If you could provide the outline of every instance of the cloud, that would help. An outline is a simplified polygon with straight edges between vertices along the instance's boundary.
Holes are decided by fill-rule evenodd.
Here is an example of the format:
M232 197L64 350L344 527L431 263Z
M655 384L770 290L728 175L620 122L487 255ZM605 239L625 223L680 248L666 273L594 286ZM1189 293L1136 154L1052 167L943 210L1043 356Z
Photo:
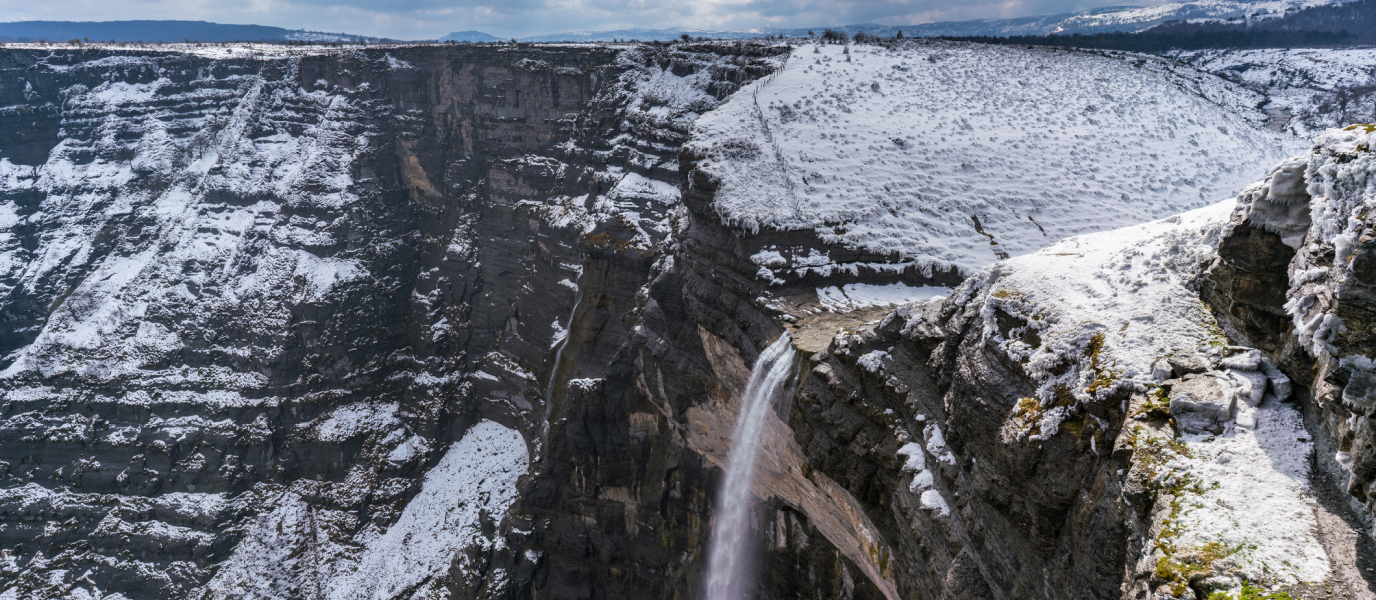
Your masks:
M0 0L0 12L10 21L35 20L82 20L171 19L266 25L290 28L414 39L433 39L455 30L478 30L501 36L517 37L553 32L623 28L661 28L732 29L756 27L814 27L871 22L887 24L917 24L937 21L1015 17L1068 12L1121 4L1123 0L975 0L963 3L950 0L411 0L247 0L229 3L218 0L61 0L39 3L28 0ZM1163 4L1164 0L1152 0L1144 4Z

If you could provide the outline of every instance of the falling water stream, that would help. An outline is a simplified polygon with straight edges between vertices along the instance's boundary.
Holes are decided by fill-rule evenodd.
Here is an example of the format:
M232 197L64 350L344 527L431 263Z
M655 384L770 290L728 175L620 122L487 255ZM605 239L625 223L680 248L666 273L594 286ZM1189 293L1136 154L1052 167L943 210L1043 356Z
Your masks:
M547 421L551 413L555 388L563 355L574 333L574 322L583 297L581 286L576 291L576 300L567 322L564 339L559 342L545 391L545 416Z
M545 388L544 407L544 422L539 440L536 445L537 455L541 454L547 442L550 429L550 419L553 409L555 390L564 353L569 344L574 333L574 323L583 298L582 288L580 284L576 284L575 289L576 299L566 325L564 338L558 342L558 346ZM578 281L581 282L581 273Z
M785 333L762 353L753 369L741 402L741 407L733 433L725 481L716 504L716 517L710 542L706 600L738 600L744 597L749 541L747 534L754 466L768 412L772 404L792 373L795 355L789 336Z

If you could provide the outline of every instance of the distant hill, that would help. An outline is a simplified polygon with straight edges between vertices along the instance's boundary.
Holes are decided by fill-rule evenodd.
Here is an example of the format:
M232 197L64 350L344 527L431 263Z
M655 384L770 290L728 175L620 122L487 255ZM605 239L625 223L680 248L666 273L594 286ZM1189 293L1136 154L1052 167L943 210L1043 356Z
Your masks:
M0 42L65 41L76 39L95 41L140 42L181 42L185 41L214 42L259 41L363 42L384 41L378 38L339 33L329 33L287 29L269 26L224 24L199 21L144 20L94 22L34 21L0 23Z
M648 41L663 41L679 39L685 33L694 37L707 37L717 39L729 39L763 37L783 30L766 29L739 31L705 30L678 28L668 29L626 29L602 31L576 31L537 35L519 38L523 42L580 42L625 40Z
M440 38L439 41L468 42L483 42L504 41L503 39L483 32L470 30L450 33Z
M1320 5L1280 14L1254 15L1249 18L1170 21L1142 31L1061 35L1015 36L948 36L948 39L989 43L1059 46L1153 52L1176 50L1281 48L1316 48L1376 44L1376 0L1358 0L1342 4Z

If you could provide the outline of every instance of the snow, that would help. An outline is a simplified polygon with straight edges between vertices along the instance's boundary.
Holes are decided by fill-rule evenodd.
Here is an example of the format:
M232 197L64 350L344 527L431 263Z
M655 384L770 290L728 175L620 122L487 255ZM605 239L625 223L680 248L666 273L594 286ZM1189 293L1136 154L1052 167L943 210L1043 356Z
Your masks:
M868 372L873 373L879 372L883 367L883 361L890 356L886 351L874 350L858 358L857 363Z
M594 391L602 380L595 378L577 378L575 379L570 379L567 385L570 388L582 391Z
M898 450L897 454L900 458L904 458L904 462L903 471L915 473L925 470L925 456L922 452L922 445L915 442L908 442Z
M418 456L422 456L429 451L430 445L425 439L417 435L413 435L405 440L390 452L387 458L388 461L395 464L403 464Z
M726 222L748 229L814 229L824 241L938 268L972 272L1002 257L1027 254L1067 236L1121 227L1204 206L1258 178L1273 164L1300 146L1299 142L1262 129L1258 95L1211 76L1152 57L934 42L887 48L825 46L797 48L779 73L750 85L696 122L688 151L701 158L698 167L720 182L713 206Z
M1137 386L1152 383L1152 362L1181 350L1193 352L1215 340L1211 313L1189 288L1213 251L1236 202L1229 200L1164 219L1113 231L1069 238L1036 253L1011 259L978 273L951 294L954 300L980 295L975 304L965 307L982 315L984 338L1004 350L1012 359L1021 361L1038 386L1036 399L1049 408L1058 385L1072 390L1079 402L1091 402L1114 392L1119 385ZM1026 324L1003 332L997 320L998 312L1017 316ZM1102 370L1116 373L1112 385L1086 392ZM1023 332L1031 329L1042 343L1034 349L1023 341ZM1099 358L1087 356L1094 339L1103 341ZM1059 422L1043 423L1043 429Z
M558 318L556 318L552 321L551 328L553 332L549 348L553 349L558 346L567 338L568 332L567 328L560 323Z
M944 517L949 516L951 512L949 505L937 490L933 489L929 489L921 493L920 500L923 508L933 511L940 516Z
M1307 176L1308 183L1307 191L1312 196L1311 211L1313 222L1310 239L1334 245L1337 255L1334 260L1342 263L1349 255L1355 232L1363 225L1359 213L1364 209L1376 206L1376 164L1372 149L1376 144L1376 125L1354 125L1340 130L1330 130L1318 138L1317 145L1321 150L1310 155Z
M926 447L927 451L933 455L939 461L952 465L956 464L955 457L946 444L942 431L936 423L932 422L927 424L924 428L923 432L924 438L927 442Z
M891 306L909 304L920 301L942 299L951 292L950 288L935 286L910 286L904 283L882 284L853 283L840 286L828 286L816 290L820 302L823 306L841 311L846 311L875 306Z
M502 538L489 539L482 533L484 517L498 524L517 497L516 480L528 470L529 460L526 444L519 432L486 419L472 426L425 475L418 493L407 502L396 522L383 529L368 524L356 538L338 534L355 529L347 513L310 506L296 491L282 491L270 503L274 508L245 525L245 536L205 588L213 596L280 598L308 596L343 599L447 596L442 577L457 562L458 569L473 572L467 548L484 554L502 545ZM409 441L403 445L424 446L424 441Z
M1187 472L1200 479L1204 491L1201 495L1185 494L1180 522L1184 525L1178 544L1196 547L1215 541L1240 550L1232 557L1251 581L1260 581L1264 572L1284 583L1325 581L1330 571L1327 556L1317 537L1316 503L1308 488L1310 458L1313 448L1303 424L1303 416L1291 405L1271 400L1257 409L1255 429L1239 424L1223 436L1187 435L1182 439L1190 450L1190 458L1178 457L1166 465L1165 478Z
M387 53L385 56L387 63L392 70L414 70L416 67L405 61L397 59L390 54L392 53Z
M1330 309L1332 290L1341 289L1352 272L1351 260L1354 242L1359 242L1365 225L1364 214L1376 207L1376 156L1371 150L1376 144L1376 125L1355 125L1342 129L1331 130L1318 137L1314 152L1305 158L1307 190L1311 197L1309 211L1312 222L1305 239L1306 247L1300 250L1311 254L1324 252L1309 246L1331 244L1334 254L1331 265L1325 269L1318 267L1292 279L1285 308L1291 316L1297 339L1315 359L1334 350L1329 341L1346 326ZM1260 203L1254 200L1247 210Z
M482 421L471 428L426 475L421 491L407 505L399 519L383 533L365 542L366 547L352 575L332 582L331 598L350 600L360 597L382 599L393 598L404 592L413 596L421 595L417 588L444 591L439 575L446 572L457 558L461 565L469 560L461 551L476 544L490 546L494 543L482 536L480 514L498 524L517 497L516 480L527 471L529 459L524 440L519 432L490 421Z
M602 223L631 226L637 234L625 243L644 248L651 248L671 232L671 213L680 207L680 193L676 185L654 179L617 167L608 167L605 171L593 173L593 177L611 184L608 192L600 196L585 195L575 196L559 195L545 201L523 200L518 204L536 210L549 225L561 228L575 228L585 234L593 232ZM568 164L541 157L540 162L553 163L547 168L562 175Z
M646 69L644 56L649 53L648 49L636 46L623 51L617 58L618 66L629 69L618 81L619 85L634 91L626 110L634 117L645 119L646 123L685 129L700 115L717 107L720 102L707 91L712 83L711 69L698 69L683 75L678 75L666 64L660 65L656 60L653 67Z
M1306 138L1310 138L1328 128L1351 124L1352 115L1343 108L1346 103L1338 96L1345 90L1359 90L1376 85L1376 48L1367 47L1348 48L1323 48L1175 51L1167 55L1203 70L1221 75L1265 96L1270 100L1264 108L1277 114L1294 117L1283 125L1285 130ZM1356 111L1360 108L1352 105L1351 110Z
M914 474L909 485L909 490L914 493L924 494L928 491L932 491L934 484L934 474L927 469L926 458L921 444L914 442L909 442L900 448L897 454L901 458L905 459L902 471ZM928 500L923 499L924 506L929 504ZM930 508L938 508L934 503ZM940 499L939 493L935 498Z
M14 521L35 521L32 526L43 526L43 535L60 536L72 534L68 524L59 524L49 519L52 514L71 515L97 519L88 537L82 538L94 544L112 543L124 547L138 547L143 544L158 544L162 547L183 547L197 552L206 551L215 543L216 534L202 528L229 506L224 494L170 493L147 497L118 494L97 494L81 493L66 489L49 489L35 483L16 485L0 491L0 505ZM65 580L58 570L71 565L74 559L82 561L94 559L99 569L114 562L111 558L85 552L68 550L48 554L38 553L23 569L44 574L44 584L39 590L20 582L33 582L41 579L12 571L0 597L21 598L46 597L74 598L88 592L77 585L94 585L91 580L78 577ZM184 576L194 577L208 575L192 562L180 562L176 565ZM7 547L0 557L12 570L20 567L13 562L17 552ZM130 561L133 569L152 569L155 565L135 559ZM101 591L86 597L109 599L121 596ZM7 533L11 535L23 530L7 524Z
M546 223L559 228L576 228L587 235L603 224L632 228L636 235L622 244L644 250L655 250L672 231L674 222L686 218L677 181L677 143L701 115L718 107L733 84L719 77L723 69L738 69L742 57L687 52L634 45L622 49L615 59L619 74L600 88L595 102L602 106L622 106L617 115L621 134L608 139L577 137L556 145L567 156L609 165L601 170L589 169L579 176L594 182L603 193L555 196L545 200L523 200L520 204L539 212ZM548 164L549 172L561 175L574 170L568 164L539 157ZM772 60L758 57L750 61L767 64Z
M633 172L625 174L616 184L608 194L609 198L616 200L646 200L665 205L671 205L678 204L680 200L680 191L676 185L662 181L650 179Z
M386 430L400 425L402 421L398 418L399 404L394 402L383 404L353 403L335 409L325 417L314 424L316 436L322 442L340 443L363 433Z

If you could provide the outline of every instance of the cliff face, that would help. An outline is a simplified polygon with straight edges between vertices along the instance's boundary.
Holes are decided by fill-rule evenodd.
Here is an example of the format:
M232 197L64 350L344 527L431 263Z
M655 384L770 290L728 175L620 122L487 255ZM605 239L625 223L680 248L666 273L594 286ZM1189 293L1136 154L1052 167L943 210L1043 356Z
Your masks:
M121 593L129 597L312 596L369 587L383 597L498 582L481 556L454 563L458 550L491 547L527 462L566 442L546 432L548 383L600 375L628 334L624 317L677 217L676 154L693 116L767 69L762 52L727 48L376 49L318 53L259 53L243 47L186 52L5 51L5 60L0 259L4 491L5 588L33 597ZM388 527L426 528L425 519L447 518L455 532L421 544L387 537ZM472 448L455 445L482 426L498 459L450 465ZM503 482L491 489L442 480L440 473L487 470ZM424 504L470 503L482 499L472 511L424 513ZM385 549L410 558L388 562ZM331 576L355 570L368 577Z
M1325 165L1367 164L1357 146L1271 176L1272 207L1244 194L1242 213L1221 205L1133 228L1077 239L980 270L920 268L883 253L828 244L811 229L745 231L722 220L718 158L688 143L696 120L747 84L781 68L785 49L744 43L619 47L406 47L295 53L212 47L171 52L7 48L0 59L0 439L0 589L14 597L237 598L701 598L715 500L744 386L761 349L786 333L801 352L789 390L768 417L754 485L755 595L762 598L1140 598L1234 590L1244 579L1294 587L1314 577L1366 585L1314 547L1267 538L1197 570L1219 532L1182 521L1182 509L1238 492L1240 477L1193 480L1203 457L1257 450L1248 441L1297 436L1288 415L1303 409L1322 465L1369 499L1370 443L1357 413L1370 350L1362 329L1361 232L1309 239L1308 203ZM895 284L949 286L946 298L906 305L838 303L818 286ZM1307 435L1262 476L1299 503L1308 472ZM1202 385L1234 404L1245 392L1262 412L1206 413L1209 402L1175 402ZM1343 270L1341 286L1300 294L1320 267ZM786 248L796 273L769 272L759 257ZM1166 95L1232 91L1167 79ZM1293 380L1297 405L1259 402ZM1296 172L1310 187L1298 192L1275 183ZM1327 223L1362 221L1351 202ZM1350 515L1342 505L1294 522ZM1250 115L1205 115L1241 127ZM836 268L802 270L815 254ZM1093 69L1134 70L1093 57ZM1178 436L1175 423L1212 428Z

